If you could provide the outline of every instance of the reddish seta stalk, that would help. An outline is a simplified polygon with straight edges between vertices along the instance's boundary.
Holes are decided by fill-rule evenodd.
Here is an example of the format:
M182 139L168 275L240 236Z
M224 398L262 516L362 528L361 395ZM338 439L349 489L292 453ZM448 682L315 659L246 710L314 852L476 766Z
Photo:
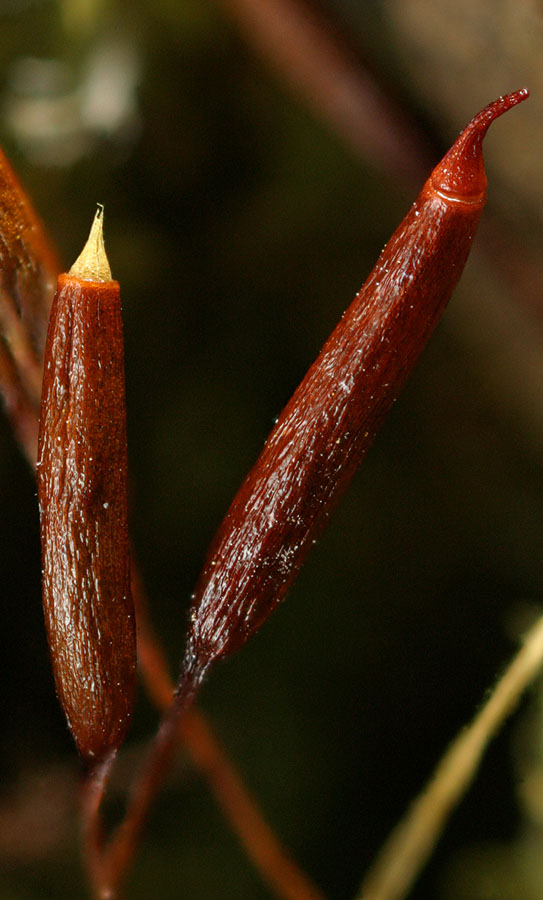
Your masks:
M472 120L427 180L417 200L384 249L376 265L279 418L259 458L235 498L215 538L195 590L181 683L206 671L213 662L236 651L260 627L287 592L328 517L366 453L391 406L396 399L443 312L463 270L486 199L486 181L481 142L491 122L529 95L525 89L497 99Z

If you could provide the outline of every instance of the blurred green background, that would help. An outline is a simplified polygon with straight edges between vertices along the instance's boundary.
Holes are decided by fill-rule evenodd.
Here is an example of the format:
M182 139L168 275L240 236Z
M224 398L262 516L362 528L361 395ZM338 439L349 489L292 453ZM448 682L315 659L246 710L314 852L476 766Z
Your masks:
M96 201L106 204L106 244L114 276L121 281L125 320L132 530L152 602L153 620L175 670L182 656L188 601L210 538L283 406L421 186L354 154L273 74L238 28L230 6L203 0L4 2L0 4L0 137L69 266L87 236ZM512 268L509 279L483 255L486 237L470 262L452 305L335 517L282 608L241 654L213 672L201 703L279 834L332 900L353 897L365 868L456 732L470 717L541 605L543 512L541 355L542 309L531 308ZM436 161L471 115L499 94L529 84L533 98L495 125L488 139L489 210L530 262L535 295L541 292L542 176L541 13L535 4L471 4L330 2L319 4L401 104ZM42 624L37 507L34 482L3 417L0 422L0 579L4 625L0 630L4 714L0 755L0 900L51 900L85 893L76 849L77 760L54 694ZM533 693L491 746L480 774L412 894L414 900L537 900L537 816L531 818L517 790L542 762L536 729L537 693ZM269 897L194 769L181 762L155 807L127 897L201 900ZM116 802L158 718L141 692L135 721L112 793Z

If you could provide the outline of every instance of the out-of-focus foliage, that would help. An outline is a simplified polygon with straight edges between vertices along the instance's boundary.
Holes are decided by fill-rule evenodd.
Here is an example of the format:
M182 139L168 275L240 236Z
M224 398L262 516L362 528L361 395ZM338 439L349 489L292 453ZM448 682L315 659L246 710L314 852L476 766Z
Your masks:
M180 659L189 597L209 539L277 415L419 189L398 188L395 176L354 158L271 74L240 36L225 7L210 0L15 2L0 5L0 137L70 265L85 239L97 200L106 205L106 238L112 269L122 286L125 318L133 532L152 600L155 625L175 667ZM482 245L471 261L447 317L341 507L279 614L240 655L215 673L201 701L280 834L332 899L352 897L365 866L512 651L523 622L541 602L543 513L540 332L543 315L519 306L514 271L510 281L482 255ZM445 149L470 116L501 93L528 85L534 97L495 125L487 141L490 211L500 212L512 241L531 251L542 230L541 7L533 2L486 4L350 2L327 7L433 142ZM0 840L0 897L17 900L83 894L75 844L76 760L54 694L43 633L35 488L3 419L0 425L0 581L4 618L0 653L5 711L0 754L3 775ZM538 712L527 704L490 749L485 765L415 891L413 898L533 900L529 847L541 828L517 793L526 747L512 737L531 725ZM181 767L158 802L128 896L201 900L268 897L193 770ZM134 746L153 731L155 714L142 697L131 739ZM510 882L484 880L507 869Z

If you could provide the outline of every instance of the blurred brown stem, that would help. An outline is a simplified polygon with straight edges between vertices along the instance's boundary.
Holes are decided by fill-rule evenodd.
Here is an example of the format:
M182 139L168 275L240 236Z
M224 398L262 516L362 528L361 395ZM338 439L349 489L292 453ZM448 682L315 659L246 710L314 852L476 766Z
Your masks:
M399 104L394 101L361 60L335 25L324 18L322 11L309 0L217 0L236 21L249 42L316 114L331 127L357 156L371 160L374 165L410 183L422 182L432 161L425 141Z

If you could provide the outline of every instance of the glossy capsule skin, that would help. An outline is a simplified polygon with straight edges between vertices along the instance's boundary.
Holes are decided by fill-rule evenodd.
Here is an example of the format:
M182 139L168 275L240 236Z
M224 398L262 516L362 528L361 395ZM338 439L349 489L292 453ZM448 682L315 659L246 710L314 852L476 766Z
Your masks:
M45 353L37 470L42 552L42 585L45 622L57 693L80 754L91 764L120 747L129 724L134 701L136 656L134 612L130 588L130 570L127 516L127 456L123 337L119 284L92 259L97 239L92 230L86 266L76 263L69 274L60 275L51 313Z
M236 651L267 618L286 593L300 569L311 546L366 453L391 406L396 399L445 308L463 270L486 199L486 181L481 144L491 121L527 97L527 89L497 99L471 121L425 183L419 196L384 249L372 271L279 418L258 459L232 503L211 546L193 598L185 662L186 671L205 671L214 660Z

